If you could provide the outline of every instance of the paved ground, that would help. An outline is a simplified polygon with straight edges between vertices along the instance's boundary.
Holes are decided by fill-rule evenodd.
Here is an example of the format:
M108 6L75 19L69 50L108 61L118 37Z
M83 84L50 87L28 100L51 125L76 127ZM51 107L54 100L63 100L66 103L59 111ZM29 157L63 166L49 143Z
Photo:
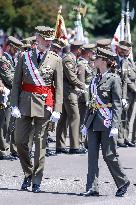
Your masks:
M25 192L20 190L21 183L23 178L23 174L20 165L19 160L15 161L0 161L0 205L93 205L91 204L98 205L136 205L136 148L119 148L118 151L125 171L131 182L131 186L129 188L127 196L123 198L116 198L115 196L116 188L113 180L103 160L100 151L100 178L99 180L101 197L93 197L85 198L79 195L79 193L85 191L86 178L87 168L87 155L60 155L46 158L46 162L45 167L44 176L41 188L43 192L39 194L35 194L30 191Z

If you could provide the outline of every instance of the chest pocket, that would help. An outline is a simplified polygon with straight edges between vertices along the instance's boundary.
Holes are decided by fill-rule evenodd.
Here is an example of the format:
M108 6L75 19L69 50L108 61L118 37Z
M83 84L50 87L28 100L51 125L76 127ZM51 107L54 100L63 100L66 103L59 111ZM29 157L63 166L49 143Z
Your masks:
M41 72L43 76L44 77L51 78L53 75L53 68L50 66L45 66L47 65L43 66L42 65Z

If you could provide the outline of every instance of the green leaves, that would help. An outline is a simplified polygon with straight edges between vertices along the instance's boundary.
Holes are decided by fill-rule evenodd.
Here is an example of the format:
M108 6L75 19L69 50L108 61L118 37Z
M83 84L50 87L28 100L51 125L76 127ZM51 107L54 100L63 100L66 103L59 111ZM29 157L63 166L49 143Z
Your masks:
M34 27L38 25L47 25L53 27L55 27L58 9L61 4L63 5L62 12L65 21L66 27L74 28L74 21L76 17L76 12L72 10L74 7L79 5L80 0L22 0L0 0L0 28L3 28L5 30L9 30L11 27L11 32L17 30L22 30L24 35L30 35L34 31ZM94 36L101 35L108 35L113 36L116 28L121 18L121 0L113 0L115 1L107 0L84 0L80 2L86 2L87 6L87 11L86 15L82 20L83 25L85 30L87 30L89 34L93 34ZM136 0L130 0L130 11L134 7L136 11ZM131 20L131 27L133 30L135 26L135 20L132 22ZM134 32L135 34L135 29Z

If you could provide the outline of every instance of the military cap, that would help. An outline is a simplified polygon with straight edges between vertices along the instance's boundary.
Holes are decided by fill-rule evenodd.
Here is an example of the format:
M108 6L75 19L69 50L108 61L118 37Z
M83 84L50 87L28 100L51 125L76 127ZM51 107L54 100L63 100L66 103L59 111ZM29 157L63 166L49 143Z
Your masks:
M31 47L32 44L36 42L36 36L34 36L26 38L21 41L23 44L22 48L23 46L23 48L27 48Z
M98 48L97 51L96 58L97 58L111 59L112 60L113 58L114 60L117 55L111 51L103 48Z
M125 41L120 41L118 45L118 47L124 50L130 50L130 49L132 46L132 44L127 41L123 40Z
M106 47L110 47L111 43L111 40L109 39L101 39L96 41L97 47L106 48Z
M28 43L32 44L36 42L36 36L33 36L26 38L21 41L24 43Z
M23 43L22 48L30 48L31 46L31 44L29 40L25 39L23 39L22 42Z
M61 48L65 47L65 43L61 40L56 38L52 41L52 45L56 47Z
M71 47L75 48L73 47L77 48L81 48L79 47L83 46L84 43L82 41L76 40L70 43L71 45Z
M12 36L10 36L9 35L8 40L10 44L11 45L16 48L18 48L22 47L23 43L19 40L16 38Z
M55 30L53 28L42 26L38 26L36 27L35 28L36 32L46 40L53 40L54 38Z
M95 49L96 48L96 44L85 44L82 46L82 50L85 50L90 51Z

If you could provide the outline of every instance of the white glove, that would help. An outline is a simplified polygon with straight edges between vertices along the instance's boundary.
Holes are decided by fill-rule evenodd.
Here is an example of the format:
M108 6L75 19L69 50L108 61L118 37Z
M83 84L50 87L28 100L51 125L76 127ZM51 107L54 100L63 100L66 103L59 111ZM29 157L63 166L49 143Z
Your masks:
M5 107L7 107L8 95L10 94L10 90L5 87L4 87L2 96L3 94L4 97L4 103L3 103Z
M19 109L17 108L19 107L14 106L16 107L11 107L12 111L11 110L11 115L16 118L21 118L21 114Z
M88 89L89 87L89 85L85 84L85 88Z
M6 96L8 96L10 94L10 90L7 88L5 86L3 91Z
M60 120L60 113L55 111L54 110L50 118L50 121L55 122L55 123L58 122L59 118Z
M128 107L128 103L127 103L126 99L122 99L122 103L124 108L127 108Z
M111 128L111 130L109 136L109 137L113 137L118 135L118 129L116 128Z
M85 124L81 130L82 135L85 136L87 135L87 128L85 126Z

